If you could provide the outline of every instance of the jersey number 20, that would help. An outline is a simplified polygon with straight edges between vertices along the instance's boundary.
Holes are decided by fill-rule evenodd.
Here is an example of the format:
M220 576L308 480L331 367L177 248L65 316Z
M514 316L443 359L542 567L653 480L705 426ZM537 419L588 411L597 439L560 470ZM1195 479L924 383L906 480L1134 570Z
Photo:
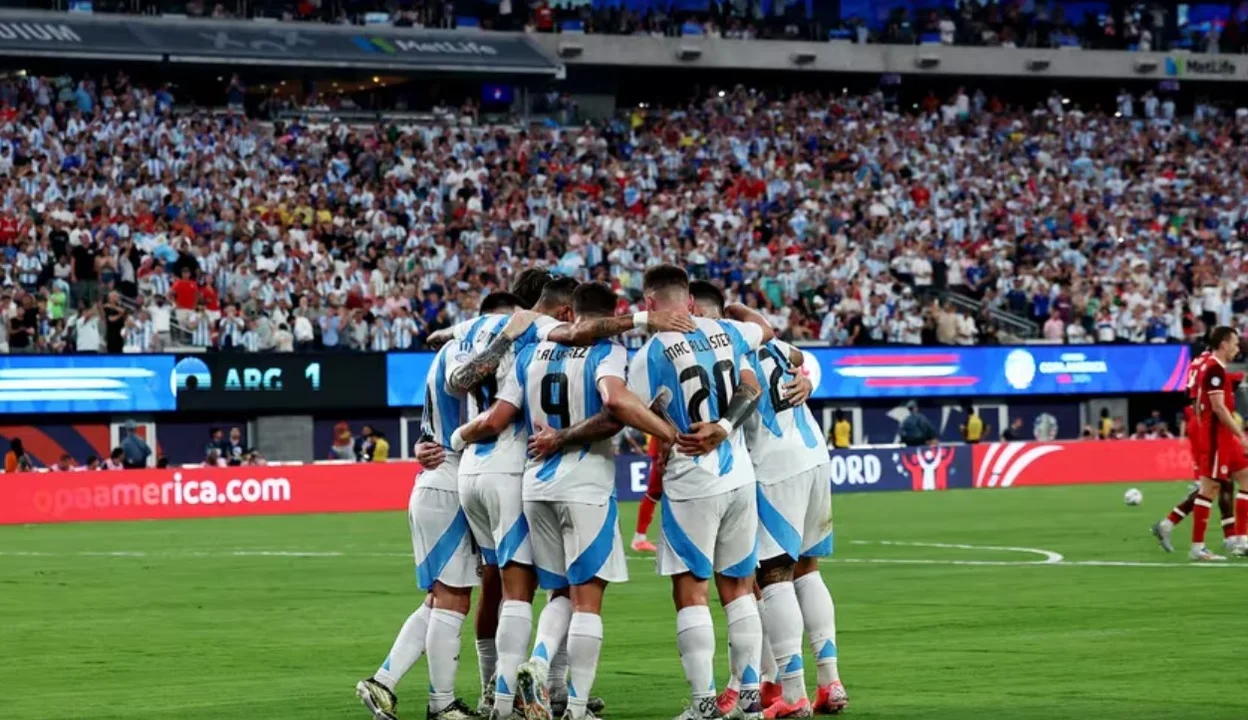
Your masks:
M687 381L692 381L692 392L688 393L688 414L691 423L713 422L719 419L705 417L702 410L704 403L709 400L712 389L716 394L718 413L725 412L731 397L731 387L735 367L732 360L726 359L717 362L712 366L710 376L704 367L696 365L684 369L679 376L679 381L683 388Z

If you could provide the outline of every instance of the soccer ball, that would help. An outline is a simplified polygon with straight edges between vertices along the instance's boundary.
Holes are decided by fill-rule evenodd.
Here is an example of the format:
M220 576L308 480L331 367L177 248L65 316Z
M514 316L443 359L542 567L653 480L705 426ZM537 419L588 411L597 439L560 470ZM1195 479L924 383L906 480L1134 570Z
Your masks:
M1141 504L1143 498L1142 493L1139 489L1131 488L1126 491L1124 495L1124 500L1127 506L1137 506Z

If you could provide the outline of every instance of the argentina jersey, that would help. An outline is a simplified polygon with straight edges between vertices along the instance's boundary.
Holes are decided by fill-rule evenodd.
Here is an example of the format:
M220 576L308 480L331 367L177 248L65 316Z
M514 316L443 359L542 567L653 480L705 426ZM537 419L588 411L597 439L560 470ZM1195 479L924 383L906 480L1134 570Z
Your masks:
M515 351L542 338L548 330L560 324L556 319L539 315L525 333L521 335L499 365L494 375L487 378L467 394L465 422L471 421L484 412L498 399L503 399L518 408L522 406L521 388L514 378ZM523 421L518 419L495 438L477 443L465 450L461 460L460 473L465 475L489 473L519 474L524 466L527 455L527 432L523 431ZM455 339L447 345L452 347L447 377L485 351L507 324L511 316L503 314L488 314L454 327Z
M746 355L759 348L763 330L754 324L695 317L698 330L687 334L668 332L658 333L649 338L635 356L629 369L629 388L648 404L663 387L673 393L668 413L680 432L688 432L691 425L700 422L717 422L726 410L743 369L748 369ZM673 500L691 499L720 494L751 483L755 479L753 467L747 454L742 431L735 431L714 451L704 456L689 457L676 450L668 463L664 478L664 491Z
M798 370L790 361L791 345L773 339L748 357L763 391L759 403L756 417L745 425L746 442L760 483L766 484L786 479L829 461L829 455L814 417L808 405L793 406L783 396L783 385L793 379Z
M453 344L447 344L436 354L427 376L421 427L422 437L428 438L446 448L445 461L437 469L423 473L420 482L422 486L446 490L457 491L457 478L461 454L450 450L452 432L464 422L465 402L448 391L448 360Z
M524 389L523 413L528 433L535 427L565 429L600 412L603 404L598 382L607 377L617 377L622 381L626 378L627 352L622 345L606 340L601 340L589 347L570 347L551 342L532 344L518 350L515 377ZM542 460L529 460L524 472L524 501L556 501L601 504L614 494L614 455L612 439L606 439L587 445L571 447Z

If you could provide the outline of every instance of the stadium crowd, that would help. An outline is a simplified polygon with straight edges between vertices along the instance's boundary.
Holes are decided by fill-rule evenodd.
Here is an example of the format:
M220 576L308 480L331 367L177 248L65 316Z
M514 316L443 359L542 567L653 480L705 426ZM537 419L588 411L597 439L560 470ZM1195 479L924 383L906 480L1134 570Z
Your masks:
M697 8L698 3L541 0L497 0L490 2L443 0L261 0L233 3L198 0L94 0L92 11L149 14L165 13L219 19L256 17L289 21L346 24L378 24L422 28L480 28L489 30L668 36L702 36L713 39L833 40L861 43L932 44L1016 47L1074 47L1149 51L1181 48L1201 52L1245 52L1248 36L1244 17L1226 7L1214 12L1219 21L1180 24L1171 3L1147 0L1117 4L1116 12L1087 3L1041 2L993 2L966 0L912 10L899 2L866 4L865 17L843 8L838 12L813 4L767 0L712 0ZM55 10L63 5L48 3Z
M615 284L628 303L638 303L644 267L671 260L723 285L730 298L761 308L785 338L834 343L992 343L1007 338L989 311L1029 318L1046 340L1072 343L1189 340L1248 311L1248 287L1240 281L1248 197L1242 172L1246 118L1200 106L1193 118L1180 119L1170 99L1121 93L1111 111L1083 110L1055 95L1035 108L1011 108L981 93L961 91L898 113L880 94L770 97L744 88L711 92L678 109L633 108L607 124L571 128L536 125L523 128L445 123L410 126L258 122L236 114L176 113L169 89L139 89L123 75L111 78L13 77L0 82L0 280L1 348L11 352L144 352L180 344L227 350L406 349L421 347L425 334L472 315L480 298L531 265ZM982 301L980 314L969 314L933 299L946 291Z

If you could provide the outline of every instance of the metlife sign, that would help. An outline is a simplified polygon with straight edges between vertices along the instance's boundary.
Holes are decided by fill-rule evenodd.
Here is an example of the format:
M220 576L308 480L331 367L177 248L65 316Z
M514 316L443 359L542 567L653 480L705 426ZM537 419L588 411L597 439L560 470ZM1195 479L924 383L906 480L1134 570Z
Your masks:
M358 27L306 24L273 24L238 21L186 20L165 17L158 20L126 16L66 15L25 11L0 11L0 55L123 59L178 63L360 68L364 69L423 70L450 73L478 73L556 76L562 67L523 34L388 28L361 34Z
M1231 77L1236 75L1238 71L1236 64L1228 59L1217 57L1192 57L1172 56L1166 58L1165 65L1166 74L1172 77L1195 76L1218 77Z

